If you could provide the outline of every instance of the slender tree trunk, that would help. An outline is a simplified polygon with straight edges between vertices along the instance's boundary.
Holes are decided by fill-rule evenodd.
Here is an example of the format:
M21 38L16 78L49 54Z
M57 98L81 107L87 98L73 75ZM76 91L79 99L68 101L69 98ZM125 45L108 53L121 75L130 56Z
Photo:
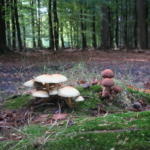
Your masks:
M22 51L23 50L22 45L21 35L20 28L19 20L17 7L18 5L17 4L17 0L14 0L14 10L16 25L17 31L17 35L18 41L19 51Z
M127 16L128 12L128 7L127 0L124 2L126 2L125 7L125 14L124 18L125 22L124 27L124 40L125 46L128 46L128 38L127 40L128 36L127 31L128 33L127 27L128 15Z
M54 21L54 32L55 42L54 40L55 46L55 50L58 50L59 48L59 24L57 12L57 0L53 0L53 7Z
M48 12L48 16L49 30L49 45L51 46L49 46L53 51L54 49L54 37L53 30L52 17L52 9L51 11L52 5L52 0L49 0L49 2L48 7L49 5L48 10L49 8Z
M108 28L109 34L108 32L109 36L108 34L109 38L109 43L108 41L109 45L108 43L109 46L113 46L113 30L112 32L113 28L112 30L113 26L113 18L112 20L113 13L110 7L108 7L108 21L109 27ZM108 38L108 37L107 36L107 38Z
M42 44L41 35L41 14L40 10L41 4L40 5L41 0L36 1L38 2L38 19L37 17L38 23L38 43L37 43L39 48L42 48Z
M61 40L62 48L64 49L65 48L63 35L63 25L62 23L60 28L61 34Z
M137 9L138 13L137 11L138 25L138 48L142 49L146 49L147 48L147 44L146 40L147 42L146 36L147 38L146 31L146 0L138 0L137 3Z
M95 20L96 22L95 15L96 15L93 11L92 14L92 45L95 49L97 47L96 40L96 29Z
M82 50L86 50L87 45L86 36L86 32L85 34L86 30L86 22L84 21L86 18L85 14L84 16L83 13L86 14L86 12L81 9L80 11L81 15L80 14L81 18L81 29L82 43Z
M134 0L134 6L135 4L134 9L135 18L134 29L133 33L134 31L134 45L136 49L137 47L137 6L136 8L137 5L136 4L137 0Z
M149 33L148 30L148 24L146 20L146 38L147 39L146 42L146 48L150 47L149 46L148 43L149 39L148 34ZM147 21L148 19L148 10L149 12L148 0L146 0L146 19Z
M14 1L12 0L10 0L11 4L11 16L12 30L12 47L15 51L16 47L16 26L14 14L15 14L14 11Z
M4 5L4 0L0 0L0 54L4 54L6 51L5 46L6 48L6 36L5 29L6 31L5 26L5 20L4 15L5 17L5 12L3 8L4 8L5 4Z
M119 28L118 15L118 6L117 8L118 4L118 0L116 0L116 22L115 35L115 47L118 47L118 28L119 30L118 26Z
M6 24L7 32L6 31L7 35L6 33L7 37L6 35L7 41L7 46L10 47L11 47L11 31L10 27L11 21L10 23L10 18L6 20ZM7 15L10 16L11 16L11 12L10 14L11 11L10 0L7 0L6 6L7 10Z
M23 32L23 46L26 47L26 30L25 26L24 17L22 15L23 25L22 24Z
M33 0L31 0L30 3L32 7L31 13L31 17L32 31L32 44L34 49L36 47L35 34L35 15L34 10L35 12L34 7L35 4Z
M103 4L101 4L102 17L101 20L102 18L101 23L101 48L105 48L104 49L109 47L109 26L108 22L109 24L108 11L108 7Z

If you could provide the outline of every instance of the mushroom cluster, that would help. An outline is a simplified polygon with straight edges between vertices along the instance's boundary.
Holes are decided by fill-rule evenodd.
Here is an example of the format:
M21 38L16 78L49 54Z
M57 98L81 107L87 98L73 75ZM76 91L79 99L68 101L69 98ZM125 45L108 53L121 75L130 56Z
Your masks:
M35 97L39 98L43 98L44 101L48 101L52 100L53 96L59 96L63 97L66 101L66 104L70 107L74 107L76 106L78 101L82 101L84 100L82 96L80 96L80 94L78 90L70 86L62 87L61 88L62 82L68 81L66 80L68 79L64 76L60 74L54 74L50 75L48 74L44 74L39 76L38 76L33 79L30 80L24 83L25 86L32 87L36 88L36 90L32 95Z
M118 86L114 86L114 81L112 79L114 76L114 72L112 70L108 69L104 70L101 74L101 75L104 79L102 80L101 85L103 86L102 88L102 92L99 93L99 94L102 99L106 99L113 100L116 96L116 94L120 93L122 89Z

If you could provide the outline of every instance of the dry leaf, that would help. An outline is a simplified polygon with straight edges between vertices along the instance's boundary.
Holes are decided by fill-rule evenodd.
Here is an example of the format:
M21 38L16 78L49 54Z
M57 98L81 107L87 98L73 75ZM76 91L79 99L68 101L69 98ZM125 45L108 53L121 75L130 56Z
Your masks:
M65 118L68 114L54 114L52 117L53 120L60 120Z
M133 89L134 90L138 90L138 89L130 85L126 85L127 87Z
M147 89L142 92L144 92L150 94L150 89Z

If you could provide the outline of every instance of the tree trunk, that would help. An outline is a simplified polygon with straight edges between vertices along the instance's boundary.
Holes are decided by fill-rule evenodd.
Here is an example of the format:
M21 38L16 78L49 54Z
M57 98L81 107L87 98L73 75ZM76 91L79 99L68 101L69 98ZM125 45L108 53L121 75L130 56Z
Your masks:
M38 0L37 3L38 1L38 16L37 20L38 24L38 41L37 46L40 48L42 48L42 44L41 35L41 20L40 22L41 18L41 14L40 9L41 5L40 2L42 1Z
M118 6L117 8L118 4L118 0L116 0L116 13L115 11L116 15L116 22L115 35L115 47L118 47L118 28L119 30L118 26L119 28L118 15Z
M10 47L11 47L11 32L10 27L11 21L10 23L10 18L6 20L6 24L7 32L6 31L7 35L6 33L7 37L6 35L7 41L7 46ZM6 3L7 13L6 15L11 16L11 9L10 0L6 0L9 2Z
M84 21L86 18L86 16L82 14L84 13L85 15L86 11L83 12L82 8L80 12L81 13L80 18L81 16L81 29L82 43L82 50L86 50L87 46L86 35L85 31L86 33L86 22Z
M137 3L137 11L138 27L138 48L142 49L146 49L147 47L147 41L146 36L147 38L146 31L146 0L138 0Z
M32 8L31 13L31 17L32 31L32 44L34 49L36 47L35 34L35 18L34 14L35 16L34 10L35 12L34 7L34 1L32 0L30 2Z
M101 20L102 18L101 23L101 48L105 48L104 49L109 47L109 26L108 22L109 24L108 11L108 7L103 4L101 6L102 15Z
M5 13L4 6L5 8L4 0L0 0L0 54L3 54L7 52L8 50L7 46L6 45L6 35L5 20Z
M17 31L17 35L18 41L19 51L22 51L23 50L22 45L21 35L20 31L20 27L18 14L17 5L17 0L14 0L14 12L16 24Z
M124 42L125 46L128 46L128 38L127 40L128 36L127 31L128 33L127 27L128 15L127 16L128 12L128 9L127 0L124 2L126 2L125 7L125 12L124 21L125 19L124 28Z
M108 34L109 39L108 37L109 41L108 44L109 46L113 46L113 23L114 25L113 21L112 16L113 18L113 12L109 6L108 9L108 22L109 26L108 30L109 34L108 32L109 36Z
M137 47L137 9L136 4L137 0L134 0L134 6L135 4L134 9L135 19L134 28L134 32L133 30L134 34L134 45L136 49Z
M59 24L57 12L57 1L55 0L53 0L53 7L54 21L54 38L55 40L54 41L55 45L54 43L55 47L56 52L59 48Z
M54 49L54 37L53 30L52 17L52 9L51 11L52 4L52 0L49 0L49 4L47 5L49 5L48 10L49 8L48 12L48 16L49 30L49 46L53 51Z
M63 50L65 48L63 35L63 27L62 23L60 28L61 34L61 43Z
M12 30L12 46L13 50L16 50L16 31L15 20L14 13L15 15L14 10L14 4L13 0L10 0L11 4L11 16Z
M96 27L95 22L96 22L95 15L96 15L93 11L92 14L92 45L95 49L97 47L96 40L96 28L95 25Z

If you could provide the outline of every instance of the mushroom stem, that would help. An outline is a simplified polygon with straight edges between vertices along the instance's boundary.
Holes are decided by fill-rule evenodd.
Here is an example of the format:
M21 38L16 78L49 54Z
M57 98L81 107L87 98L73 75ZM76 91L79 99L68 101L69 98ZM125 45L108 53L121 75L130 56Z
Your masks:
M70 107L72 107L71 102L71 98L69 96L67 99L67 105Z
M106 87L103 86L102 95L103 98L105 95Z
M47 92L49 92L50 88L49 83L47 83L45 84Z

